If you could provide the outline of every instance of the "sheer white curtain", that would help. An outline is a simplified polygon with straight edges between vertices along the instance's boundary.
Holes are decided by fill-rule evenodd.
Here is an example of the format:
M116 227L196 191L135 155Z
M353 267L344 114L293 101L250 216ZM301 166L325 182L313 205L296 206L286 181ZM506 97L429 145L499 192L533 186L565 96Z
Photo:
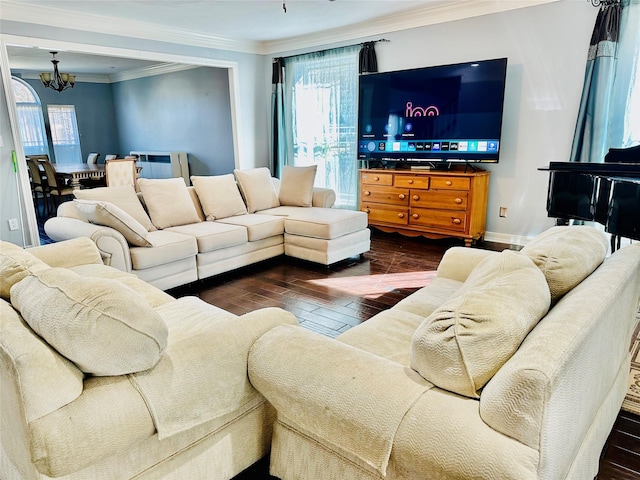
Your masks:
M335 189L337 198L335 207L356 209L357 203L357 163L356 154L359 45L292 57L285 58L285 78L284 87L285 109L285 134L287 149L284 162L290 165L299 166L317 165L316 186Z
M48 105L47 109L56 164L82 163L81 149L75 109L75 105Z
M12 79L12 85L16 102L17 112L19 125L24 151L26 155L40 155L49 153L44 121L41 105L39 98L31 86L22 80L14 77Z

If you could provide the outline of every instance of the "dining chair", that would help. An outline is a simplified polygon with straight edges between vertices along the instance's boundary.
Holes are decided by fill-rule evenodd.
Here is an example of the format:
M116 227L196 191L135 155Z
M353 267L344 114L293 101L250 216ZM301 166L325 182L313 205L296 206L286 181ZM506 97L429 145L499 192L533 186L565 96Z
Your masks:
M137 187L137 174L136 161L133 159L114 159L106 162L105 167L105 174L107 187L113 186L130 185Z
M48 194L48 185L46 181L46 177L41 172L40 167L37 161L27 155L26 160L29 171L31 188L32 194L37 215L42 218L48 214L48 202L47 198ZM42 196L42 214L40 214L39 201L38 193Z
M95 153L90 153L87 158L87 164L97 164L99 156L101 154L93 152Z
M116 154L107 154L105 157L105 162L111 160L118 158Z
M41 160L40 162L44 169L47 177L48 191L51 208L51 213L53 213L64 197L69 197L73 195L73 187L69 184L71 177L64 175L57 174L54 165L48 160Z

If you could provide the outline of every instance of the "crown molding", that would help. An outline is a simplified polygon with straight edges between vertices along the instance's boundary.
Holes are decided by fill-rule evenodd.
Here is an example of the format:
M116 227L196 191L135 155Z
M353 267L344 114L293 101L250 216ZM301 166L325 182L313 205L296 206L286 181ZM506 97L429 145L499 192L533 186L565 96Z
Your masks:
M197 65L191 65L172 63L167 63L165 64L161 64L129 70L115 74L108 75L111 83L137 79L147 77L172 73L200 67Z
M76 82L87 83L111 83L110 77L109 75L95 74L81 74L76 76ZM40 72L31 71L29 70L18 70L20 69L14 71L19 74L21 78L26 79L31 79L40 80L39 74Z
M268 54L305 49L331 43L338 43L356 40L382 34L442 23L523 8L561 1L562 0L520 0L516 1L494 0L459 0L458 2L425 7L407 12L402 12L392 15L388 15L379 19L336 29L328 30L319 33L270 42L262 42L261 54Z
M557 0L460 0L454 3L438 4L407 12L402 12L375 20L312 34L293 37L281 40L261 42L234 39L217 35L200 33L169 27L158 28L156 24L129 20L114 20L103 16L71 13L65 10L13 2L9 0L2 0L2 18L6 20L68 29L181 44L223 50L265 55L322 46L330 44L355 40L381 34L496 13L561 1Z
M2 19L5 20L75 30L137 38L223 50L250 53L259 53L260 48L259 42L240 40L209 34L205 34L164 26L160 28L155 24L145 22L121 19L116 20L99 15L74 13L66 10L12 2L8 0L2 0Z

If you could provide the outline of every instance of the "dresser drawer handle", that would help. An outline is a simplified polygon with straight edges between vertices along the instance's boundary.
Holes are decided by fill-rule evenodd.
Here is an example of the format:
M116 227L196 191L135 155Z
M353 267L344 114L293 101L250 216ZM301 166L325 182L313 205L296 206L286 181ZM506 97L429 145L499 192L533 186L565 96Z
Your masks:
M369 208L365 208L364 210L366 213L370 213L370 209Z
M452 185L452 181L448 180L444 183L448 186L451 186Z
M404 194L400 194L399 193L398 198L402 200L406 198L406 195Z
M456 200L454 200L456 204L460 204L462 203L462 199L458 197L456 198L454 199Z
M405 214L404 216L404 213L398 213L398 218L404 218Z
M419 214L415 213L413 215L412 213L412 217L415 219L418 219L419 218Z
M413 200L417 200L416 201L420 199L420 196L418 195L414 195L413 198Z
M461 224L461 220L458 218L454 218L452 221L453 224L457 225Z
M365 191L363 192L365 196L370 196L371 194L371 192L369 191Z
M413 179L409 179L408 182L409 184L413 184L414 182L414 180Z
M374 177L374 181L379 181L380 179L380 177L376 177L378 176Z

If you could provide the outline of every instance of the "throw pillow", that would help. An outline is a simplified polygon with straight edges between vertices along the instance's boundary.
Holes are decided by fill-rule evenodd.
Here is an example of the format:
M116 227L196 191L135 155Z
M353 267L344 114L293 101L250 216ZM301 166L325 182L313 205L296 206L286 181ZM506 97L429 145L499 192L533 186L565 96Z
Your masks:
M317 167L317 165L304 167L285 166L283 170L279 194L279 199L280 205L309 207L312 205L313 193L313 188Z
M265 167L260 167L255 169L243 170L234 170L234 172L238 185L246 203L248 213L253 213L258 211L276 207L280 205L277 193L272 181L269 169Z
M153 179L139 179L138 183L153 223L158 229L162 229L174 226L197 223L201 222L184 180L181 178Z
M608 251L608 243L607 236L601 231L594 227L588 226L555 226L543 232L522 248L521 253L530 257L545 275L550 289L553 303L557 302L561 297L576 286L596 269L604 260Z
M519 253L507 250L497 255L492 255L481 261L471 273L461 288L422 322L413 335L410 354L410 366L422 376L440 388L473 398L479 398L479 391L516 351L527 334L548 311L550 304L550 294L545 278L530 258Z
M224 218L246 214L247 210L235 180L233 174L213 176L191 176L191 180L201 204L207 220L212 221L218 218Z
M130 185L124 185L113 187L103 187L91 189L77 189L73 191L75 198L81 200L89 200L110 202L126 212L135 219L148 231L152 231L156 230L140 201L134 187Z
M153 245L147 239L148 231L136 220L124 211L115 205L109 202L82 200L75 199L74 202L78 211L84 215L90 223L110 227L120 232L131 245L144 247Z
M12 243L4 241L0 241L0 296L2 299L9 300L11 287L19 282L24 278L32 273L50 268L50 266L33 255L26 250Z
M136 292L117 281L104 278L83 277L67 269L50 268L30 275L14 286L12 290L12 303L32 329L61 354L73 362L85 373L100 376L121 375L146 370L153 367L158 361L167 344L168 330L160 315Z

